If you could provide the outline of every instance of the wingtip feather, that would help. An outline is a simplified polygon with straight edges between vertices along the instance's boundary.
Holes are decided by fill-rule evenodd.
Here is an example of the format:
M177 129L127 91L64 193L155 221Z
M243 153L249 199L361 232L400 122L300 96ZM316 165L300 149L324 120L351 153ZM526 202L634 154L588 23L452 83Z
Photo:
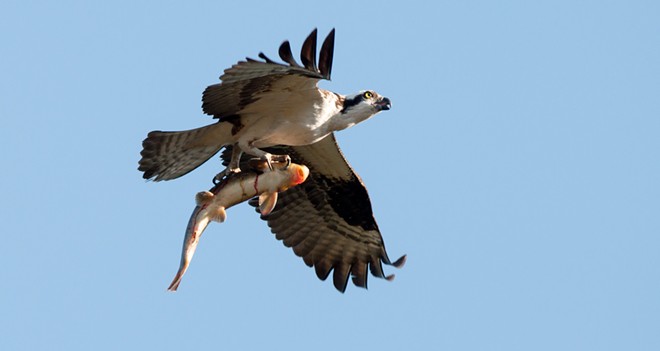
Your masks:
M407 255L403 254L405 255L402 256L394 262L391 265L397 268L402 268L405 264L407 259Z
M344 293L347 287L349 279L349 275L351 268L350 264L340 263L334 267L333 272L333 284L338 291Z
M280 46L279 50L278 52L281 59L286 62L290 65L294 67L301 67L295 60L292 53L290 44L288 40L285 40Z
M316 72L318 71L316 60L317 29L315 28L305 40L302 47L301 51L300 56L301 61L306 69Z
M328 35L324 41L322 45L319 57L319 70L322 76L326 79L330 80L331 76L332 66L334 51L335 29L333 28Z

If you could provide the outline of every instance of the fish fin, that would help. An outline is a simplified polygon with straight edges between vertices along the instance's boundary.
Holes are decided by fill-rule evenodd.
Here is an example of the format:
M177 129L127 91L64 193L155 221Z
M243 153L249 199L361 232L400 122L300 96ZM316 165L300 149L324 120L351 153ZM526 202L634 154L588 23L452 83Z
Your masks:
M225 207L218 207L211 215L211 220L222 223L223 222L225 221L226 217L226 212Z
M277 192L270 193L266 192L259 195L259 210L262 215L267 215L271 213L275 206L277 202L278 196Z
M202 191L198 193L197 193L195 197L196 204L199 206L210 203L215 195L211 192L207 191Z

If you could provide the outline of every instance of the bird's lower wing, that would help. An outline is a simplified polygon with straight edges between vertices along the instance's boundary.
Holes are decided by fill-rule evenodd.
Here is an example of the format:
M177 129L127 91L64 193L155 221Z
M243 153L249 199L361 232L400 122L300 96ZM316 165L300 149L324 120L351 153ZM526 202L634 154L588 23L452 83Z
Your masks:
M376 277L392 280L393 275L385 276L382 263L399 267L405 262L405 255L394 262L390 261L384 246L383 240L372 212L369 196L358 175L353 172L338 147L333 134L309 146L286 147L270 150L270 152L290 155L293 162L303 164L309 167L310 175L305 183L281 193L276 207L268 216L260 216L266 221L278 240L282 240L285 246L290 247L309 266L314 267L318 277L324 281L333 271L333 284L341 292L345 291L350 276L356 286L367 288L368 270Z

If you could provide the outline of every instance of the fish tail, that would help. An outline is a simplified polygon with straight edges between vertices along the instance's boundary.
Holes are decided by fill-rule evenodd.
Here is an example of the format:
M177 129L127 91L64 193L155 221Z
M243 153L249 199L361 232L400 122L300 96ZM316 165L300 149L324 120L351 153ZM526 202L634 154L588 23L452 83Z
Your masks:
M182 269L178 271L170 285L167 290L172 292L177 291L178 288L182 279L184 272L185 274L185 269Z

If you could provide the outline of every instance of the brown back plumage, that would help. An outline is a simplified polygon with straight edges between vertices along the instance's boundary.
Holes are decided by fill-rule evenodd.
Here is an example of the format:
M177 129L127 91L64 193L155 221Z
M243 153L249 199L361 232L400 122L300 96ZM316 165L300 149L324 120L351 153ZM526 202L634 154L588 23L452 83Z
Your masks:
M287 64L277 63L262 52L258 55L263 61L247 58L226 70L220 78L221 83L212 85L205 89L202 99L202 108L205 113L221 120L236 114L247 105L257 100L261 94L270 90L273 84L286 77L296 76L314 87L320 79L330 79L333 58L335 30L331 31L324 41L319 56L320 64L317 68L316 54L317 32L315 28L306 39L301 50L302 66L294 60L289 41L284 41L279 47L279 56Z

